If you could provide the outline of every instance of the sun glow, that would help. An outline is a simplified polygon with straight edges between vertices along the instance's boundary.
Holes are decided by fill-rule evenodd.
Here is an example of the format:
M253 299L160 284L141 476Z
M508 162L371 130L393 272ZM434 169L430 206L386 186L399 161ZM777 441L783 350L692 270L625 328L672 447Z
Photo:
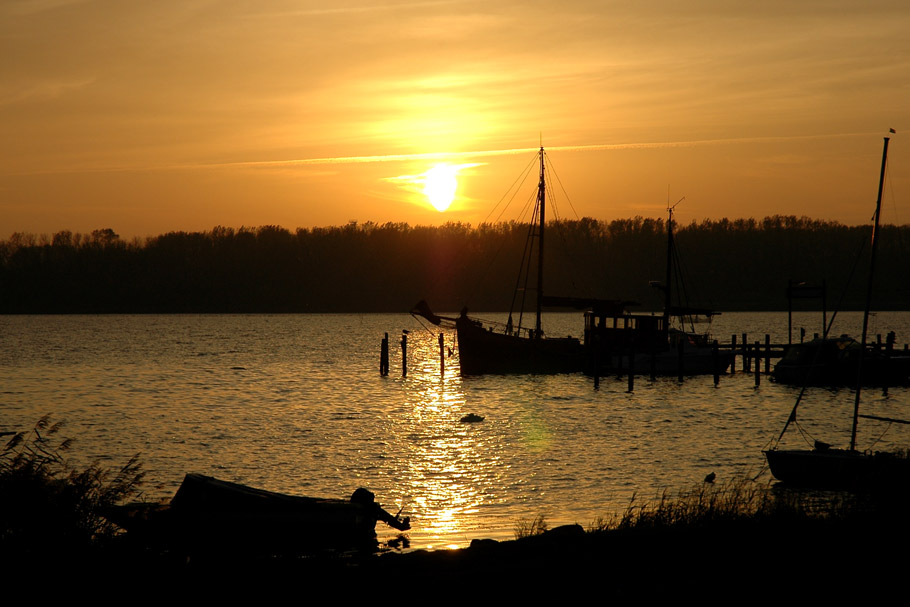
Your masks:
M427 197L432 206L440 212L446 211L454 200L457 187L457 180L456 175L461 167L455 165L439 164L428 170L424 174L423 182L424 182L423 192Z

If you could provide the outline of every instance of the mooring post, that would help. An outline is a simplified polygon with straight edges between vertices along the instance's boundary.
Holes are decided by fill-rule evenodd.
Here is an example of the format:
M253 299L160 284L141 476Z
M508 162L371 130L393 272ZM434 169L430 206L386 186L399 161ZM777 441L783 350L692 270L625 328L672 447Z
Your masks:
M736 358L736 352L737 338L736 334L732 334L731 339L731 352L733 356L731 361L730 370L731 375L735 374Z
M680 383L684 381L684 355L685 339L680 338L678 341L678 380Z
M401 340L402 356L402 375L404 378L407 374L407 333L403 331Z
M743 358L743 371L748 373L751 369L751 361L749 357L749 350L747 338L747 334L742 332Z
M591 363L593 366L594 388L599 390L600 378L600 373L599 358L601 345L599 335L595 335L593 341L593 355L591 358Z
M443 333L440 333L438 337L439 350L440 358L440 371L443 378L445 374L445 361L444 342L444 338Z
M761 379L760 376L760 362L758 358L756 358L755 363L755 370L754 374L755 380L755 388L759 387ZM754 344L754 350L757 355L760 351L760 343L757 339Z
M766 356L765 361L765 372L766 374L770 373L771 350L770 335L766 333L765 338L765 352Z
M635 364L635 355L634 340L630 346L629 353L628 385L628 392L633 392L634 388Z
M381 345L379 369L381 376L387 376L389 371L389 350L388 333L386 332L383 339L381 341Z
M889 384L891 365L891 359L896 341L896 335L894 331L890 331L886 337L885 347L886 369L883 381L883 394L887 396L889 389Z
M713 368L714 372L713 376L715 388L719 385L720 374L719 355L719 347L718 340L713 340L712 350Z

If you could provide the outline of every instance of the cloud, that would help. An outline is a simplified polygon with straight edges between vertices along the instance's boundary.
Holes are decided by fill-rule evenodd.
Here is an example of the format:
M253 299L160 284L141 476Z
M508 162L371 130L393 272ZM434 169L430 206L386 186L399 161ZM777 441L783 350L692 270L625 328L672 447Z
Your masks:
M10 90L0 90L0 106L5 106L23 103L42 102L61 97L73 91L84 88L95 82L95 78L86 78L81 80L63 81L48 81L35 83L23 89L12 90L13 87L2 87Z

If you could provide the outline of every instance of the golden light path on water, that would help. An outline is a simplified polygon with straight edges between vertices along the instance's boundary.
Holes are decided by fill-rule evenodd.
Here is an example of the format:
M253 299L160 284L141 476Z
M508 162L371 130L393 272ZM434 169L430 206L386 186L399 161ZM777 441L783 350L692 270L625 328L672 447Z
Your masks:
M431 520L425 520L421 531L428 547L456 547L451 538L465 535L467 517L478 512L480 477L494 475L499 464L498 457L476 447L483 435L475 430L473 424L461 423L458 414L466 403L457 369L452 363L447 371L438 362L440 353L432 353L435 342L424 334L417 334L411 340L415 361L422 361L410 371L417 377L419 389L415 392L408 424L404 429L409 450L402 476L419 511L433 514ZM456 421L461 424L454 433L450 431ZM485 457L479 456L482 451L486 452Z

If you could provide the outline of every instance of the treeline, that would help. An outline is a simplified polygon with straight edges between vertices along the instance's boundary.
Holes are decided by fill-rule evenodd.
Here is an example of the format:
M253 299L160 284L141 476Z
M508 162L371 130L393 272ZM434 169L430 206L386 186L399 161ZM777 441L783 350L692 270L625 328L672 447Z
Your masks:
M510 223L471 225L454 222L436 227L351 222L344 226L290 230L275 226L237 229L218 227L206 232L175 232L127 242L109 228L82 235L66 231L51 235L15 234L0 243L0 313L179 313L308 312L404 312L422 298L438 311L456 311L466 305L475 310L508 310L527 233L527 224ZM787 279L827 284L829 309L842 299L841 309L860 309L864 301L871 227L776 215L764 219L708 220L674 228L690 305L708 305L720 310L785 309ZM659 291L649 286L649 280L664 280L666 259L666 221L639 217L606 222L588 218L550 223L546 234L545 291L550 294L640 301L642 309L657 309L663 304ZM910 304L907 257L902 243L907 227L885 226L880 233L875 309L907 309ZM820 302L800 302L797 309L820 306Z

